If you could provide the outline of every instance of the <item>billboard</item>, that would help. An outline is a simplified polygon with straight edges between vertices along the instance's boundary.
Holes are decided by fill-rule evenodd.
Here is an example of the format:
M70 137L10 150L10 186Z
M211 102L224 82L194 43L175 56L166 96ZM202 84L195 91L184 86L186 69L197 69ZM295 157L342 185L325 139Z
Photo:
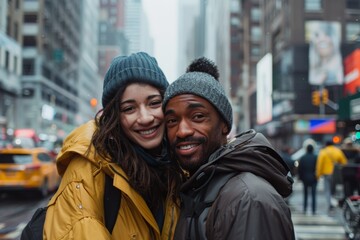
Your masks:
M356 49L356 50L346 57L344 61L345 76L345 80L344 87L345 95L350 95L354 94L358 92L360 88L360 49Z
M340 51L341 31L341 26L339 22L321 21L307 21L305 24L305 38L309 43L309 84L323 86L338 85L342 85L344 80L343 65Z
M269 53L259 60L256 67L257 93L256 95L257 99L257 109L256 107L257 115L257 124L261 125L268 122L272 120L272 107L273 109L272 100L272 92L273 88L272 85L273 81L272 72L272 55Z
M310 119L309 122L309 132L315 134L332 134L336 132L336 123L335 119Z

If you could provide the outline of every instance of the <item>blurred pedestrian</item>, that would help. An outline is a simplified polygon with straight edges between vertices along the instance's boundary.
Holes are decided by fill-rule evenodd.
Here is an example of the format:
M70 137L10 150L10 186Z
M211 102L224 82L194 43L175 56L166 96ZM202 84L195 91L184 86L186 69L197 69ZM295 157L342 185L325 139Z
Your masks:
M324 190L327 203L327 207L330 212L333 208L333 205L331 201L332 199L332 193L331 189L334 176L333 176L335 165L336 164L344 165L347 164L347 159L343 152L333 144L334 143L330 140L326 142L325 147L321 149L318 155L316 167L316 176L318 180L322 176L324 179Z
M342 177L343 181L344 197L343 201L348 197L356 194L360 195L360 183L358 175L358 173L360 169L360 150L354 146L353 141L349 138L345 138L341 147L341 149L344 153L348 160L348 163L344 166L342 168Z
M316 170L316 166L317 156L314 152L314 148L310 143L306 148L306 153L300 158L298 170L298 175L303 184L303 212L305 215L307 211L308 201L308 194L309 190L311 191L312 207L312 214L315 215L316 213L316 189L317 185Z
M349 138L345 138L340 148L342 150L348 161L348 164L360 164L360 149L354 146L354 145L351 139Z
M283 199L292 192L292 178L288 175L289 168L263 135L252 130L247 131L228 141L227 136L231 129L233 120L232 115L232 107L220 82L217 66L207 58L200 58L193 61L189 66L186 73L181 76L168 87L165 94L163 105L165 115L168 140L172 159L177 160L185 171L189 173L189 178L181 187L182 206L181 213L175 234L175 240L192 239L214 240L219 239L235 240L239 239L286 240L295 239L290 209Z
M105 76L102 99L103 109L98 112L94 120L84 124L73 131L65 140L57 159L57 166L62 179L60 187L50 201L48 206L44 228L44 239L149 239L156 240L173 238L179 210L179 206L174 188L180 184L174 184L180 180L180 171L175 160L171 162L168 156L164 134L165 129L162 108L163 93L168 86L168 81L157 63L156 59L142 52L116 57L112 62ZM106 176L111 177L111 184L122 192L119 204L119 211L114 215L117 219L113 231L109 232L104 223L104 197Z

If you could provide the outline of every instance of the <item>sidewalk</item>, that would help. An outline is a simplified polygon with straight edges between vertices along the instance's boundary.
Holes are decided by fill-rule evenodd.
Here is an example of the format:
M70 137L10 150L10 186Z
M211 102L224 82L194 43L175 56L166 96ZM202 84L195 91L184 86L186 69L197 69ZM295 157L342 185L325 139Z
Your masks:
M345 239L345 232L342 221L342 209L339 207L335 207L334 211L329 215L327 209L323 188L323 181L320 180L317 187L317 215L311 215L311 209L309 206L306 214L303 214L303 187L301 182L296 179L293 188L293 192L289 199L289 205L292 213L292 217L297 240L344 240ZM342 194L342 189L338 185L336 198L341 200ZM309 195L308 204L311 207L311 199Z

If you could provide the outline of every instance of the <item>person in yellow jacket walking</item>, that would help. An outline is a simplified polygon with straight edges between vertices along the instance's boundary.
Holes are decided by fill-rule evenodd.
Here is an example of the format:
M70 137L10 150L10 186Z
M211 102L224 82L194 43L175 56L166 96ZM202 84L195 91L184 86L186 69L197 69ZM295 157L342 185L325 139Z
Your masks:
M331 187L333 176L335 164L339 164L343 165L347 164L347 159L343 152L338 148L334 145L332 141L327 141L324 148L320 150L317 160L316 169L316 176L318 180L322 176L324 179L324 191L327 203L328 210L331 211L333 207L332 208L331 199L332 196L331 191Z
M123 240L127 239L158 240L173 239L179 212L179 204L175 189L181 179L182 173L176 162L169 159L164 136L164 117L161 106L164 92L168 85L167 79L154 58L140 51L129 56L118 56L112 62L104 80L102 100L103 109L96 114L95 119L75 129L66 139L57 159L58 172L63 177L59 188L49 202L44 226L43 239L57 240L74 239L88 239L105 240L116 239ZM120 206L112 233L108 231L104 223L104 203L105 173L113 178L113 185L121 191Z

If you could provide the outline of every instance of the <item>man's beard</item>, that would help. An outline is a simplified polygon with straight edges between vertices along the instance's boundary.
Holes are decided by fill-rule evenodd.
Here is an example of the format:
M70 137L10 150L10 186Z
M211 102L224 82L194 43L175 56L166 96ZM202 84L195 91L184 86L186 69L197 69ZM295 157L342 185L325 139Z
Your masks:
M170 147L170 157L178 162L182 169L189 172L191 175L197 171L203 164L207 162L210 155L205 152L206 150L204 147L199 157L203 159L198 159L195 161L187 161L178 157L176 153L176 146L178 143L185 142L193 142L200 145L206 143L207 141L206 137L201 138L187 137L189 138L181 139L177 139Z

